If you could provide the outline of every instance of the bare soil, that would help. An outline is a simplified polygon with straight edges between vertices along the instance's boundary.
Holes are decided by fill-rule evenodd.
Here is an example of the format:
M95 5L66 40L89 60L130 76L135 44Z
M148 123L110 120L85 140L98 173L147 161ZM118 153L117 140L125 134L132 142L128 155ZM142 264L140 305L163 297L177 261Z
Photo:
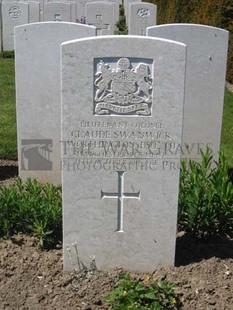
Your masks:
M104 301L104 297L112 291L118 282L120 274L128 272L121 269L111 270L104 272L96 271L64 273L62 269L62 250L59 244L56 249L45 251L38 250L34 245L35 238L19 234L8 240L0 240L0 310L75 310L111 309L110 305ZM171 281L176 285L176 291L182 304L180 309L197 310L233 310L233 239L227 236L205 240L198 240L187 236L184 232L180 232L177 236L175 267L158 268L150 276ZM17 175L17 163L0 160L0 185L10 185L15 182ZM144 279L146 274L131 274L134 278Z

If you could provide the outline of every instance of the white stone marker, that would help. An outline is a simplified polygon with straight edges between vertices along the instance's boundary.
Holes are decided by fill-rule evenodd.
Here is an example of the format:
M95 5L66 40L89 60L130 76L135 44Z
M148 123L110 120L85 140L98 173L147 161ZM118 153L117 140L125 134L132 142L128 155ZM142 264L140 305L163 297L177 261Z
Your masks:
M27 1L27 2L29 5L29 23L33 23L40 22L40 3L35 1Z
M212 150L215 159L218 160L218 154L220 147L222 116L224 99L228 41L228 32L225 30L208 26L193 24L171 24L169 25L164 25L148 28L148 36L159 37L179 41L187 44L187 58L186 77L185 96L184 119L183 133L182 158L186 159L201 159L201 154L200 149L204 150L208 148Z
M126 20L127 25L128 24L129 14L129 5L135 2L135 3L140 2L142 1L138 0L124 0L124 8Z
M90 2L90 0L77 0L77 21L78 23L82 23L82 24L86 23L86 3Z
M70 4L70 21L72 22L76 22L77 16L77 1L75 0L45 0L45 4L49 3L53 3ZM67 7L65 5L65 8L58 4L59 5L54 6L54 5L50 7L49 12L50 10L50 14L49 18L53 18L54 19L55 16L53 15L58 14L57 18L58 20L59 22L59 15L61 15L60 18L61 19L63 18L67 11ZM54 20L50 20L50 21L54 21ZM57 11L59 12L56 12ZM67 17L66 18L67 20Z
M96 2L104 2L109 3L114 5L114 24L116 25L119 20L119 1L117 0L90 0L91 3Z
M39 22L37 21L43 22L44 18L44 0L29 0L31 1L24 0L24 2L32 4L31 3L31 2L35 2L38 3L39 1L39 20L34 19L36 18L31 17L30 22L30 23ZM29 5L29 13L31 8Z
M110 3L104 2L92 2L90 3L86 3L86 22L88 25L92 25L96 27L97 31L97 35L109 35L114 34L114 5Z
M146 28L151 26L155 26L156 24L156 18L157 6L153 4L149 3L141 2L137 2L133 3L130 3L129 8L129 18L128 27L129 29L128 34L133 35L146 35Z
M77 265L77 253L72 245L77 241L80 259L86 267L90 266L90 255L94 255L97 268L102 269L122 267L128 270L150 272L160 265L169 265L174 263L177 216L178 188L179 184L179 169L173 165L179 164L179 148L173 157L167 150L174 142L178 147L181 142L184 92L186 46L183 44L167 40L135 36L108 36L62 43L62 107L63 179L63 194L64 270L70 270ZM70 247L69 253L66 247Z
M13 50L14 48L14 27L19 25L26 24L29 22L29 3L15 2L13 3L2 3L2 21L3 43L3 50Z
M49 2L44 4L44 21L56 21L71 22L71 21L75 22L77 20L72 20L72 12L71 3L57 2Z
M61 129L60 62L60 44L66 40L95 35L95 28L89 26L70 23L56 22L45 22L32 24L16 27L15 31L16 47L15 53L16 71L16 93L17 115L18 154L19 166L19 174L22 179L31 178L35 178L39 181L44 182L51 182L57 184L61 184L61 157L60 153Z

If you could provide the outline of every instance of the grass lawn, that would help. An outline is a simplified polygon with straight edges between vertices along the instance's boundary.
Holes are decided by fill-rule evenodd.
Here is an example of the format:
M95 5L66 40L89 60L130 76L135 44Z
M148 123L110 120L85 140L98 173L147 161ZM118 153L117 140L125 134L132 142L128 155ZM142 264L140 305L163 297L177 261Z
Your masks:
M15 98L15 92L14 69L14 59L0 58L0 158L17 158L17 151L16 128L16 121ZM231 167L233 167L233 95L230 91L226 90L225 96L224 111L223 115L222 138L221 149L225 154L228 161Z
M17 157L17 149L16 126L16 119L15 96L15 91L14 68L14 59L9 58L4 59L0 57L0 158L7 158L9 159Z
M221 139L221 151L223 151L226 156L228 162L231 168L232 166L233 168L233 93L232 93L228 90L226 90L225 95L224 107L223 116L222 132Z

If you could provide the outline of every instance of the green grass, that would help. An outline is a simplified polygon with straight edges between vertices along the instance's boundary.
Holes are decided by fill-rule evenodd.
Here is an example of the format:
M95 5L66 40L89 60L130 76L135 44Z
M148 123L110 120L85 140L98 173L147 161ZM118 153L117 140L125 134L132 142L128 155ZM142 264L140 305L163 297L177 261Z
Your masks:
M4 58L0 57L0 158L17 158L16 122L15 93L14 70L14 60L9 58ZM225 154L230 167L233 167L233 99L233 95L230 91L226 90L225 96L224 111L223 115L222 138L221 149Z
M14 59L6 58L0 58L0 158L8 158L8 159L17 157L17 149L16 126L16 116L15 93L14 66Z
M223 116L222 134L221 145L221 151L223 151L225 155L230 166L231 167L233 167L233 93L232 93L228 90L226 90L225 94L225 98Z

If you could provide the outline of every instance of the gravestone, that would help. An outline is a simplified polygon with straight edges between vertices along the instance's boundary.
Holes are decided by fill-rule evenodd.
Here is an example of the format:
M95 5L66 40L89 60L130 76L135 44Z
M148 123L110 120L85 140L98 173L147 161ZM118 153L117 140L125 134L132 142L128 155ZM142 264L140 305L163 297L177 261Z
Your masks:
M142 1L138 0L124 0L124 10L125 14L126 22L128 25L129 13L129 5L135 2L135 3L140 2Z
M15 28L15 41L16 45L15 54L16 82L17 127L18 145L19 176L23 179L34 178L41 182L50 182L56 184L61 184L61 149L60 145L61 135L61 114L60 83L60 44L66 40L70 40L82 37L95 36L95 28L90 26L82 25L71 23L45 22L25 25Z
M76 14L74 20L72 20L72 10L71 3L59 2L49 2L44 4L44 21L52 21L75 22L76 20Z
M34 2L39 2L39 20L36 20L42 22L44 21L44 0L31 0L29 1L25 0L23 1L27 3L31 2L29 3ZM31 18L30 23L32 23L36 22L35 18L33 21ZM30 9L29 10L30 12Z
M14 48L14 27L19 25L26 24L29 22L29 3L15 2L7 3L9 2L5 2L3 3L2 4L2 18L3 46L3 50L13 50Z
M141 2L138 3L137 2L133 3L130 3L129 8L129 20L128 24L129 32L127 32L131 35L146 35L146 28L152 26L156 25L156 18L157 6L153 4L149 3Z
M85 24L86 22L86 3L90 2L90 0L77 0L77 22L80 23Z
M40 2L38 1L39 2L33 1L27 1L25 2L29 4L29 23L34 23L39 22L42 20L40 19L41 17Z
M169 265L174 263L179 178L179 148L172 156L169 151L170 146L181 144L186 48L184 44L166 40L135 36L108 36L62 43L62 119L63 189L63 226L64 270L72 270L75 266L78 258L74 247L77 242L80 261L89 269L90 255L95 256L95 264L99 270L118 267L133 271L150 272L160 265Z
M184 119L183 133L182 158L187 159L195 159L199 160L201 157L201 149L204 150L208 148L213 151L214 159L218 161L218 154L220 147L222 117L224 98L228 40L228 32L225 30L209 26L190 24L171 24L152 27L148 28L148 36L152 36L179 41L187 45L187 58L186 77L185 96Z
M91 2L86 4L86 22L88 25L92 25L96 27L97 31L97 35L109 35L114 34L114 5L106 2Z
M77 16L77 1L75 0L45 0L45 4L50 3L66 3L70 4L70 10L71 10L70 14L71 16L70 21L72 22L76 22ZM59 11L62 10L62 6L59 5L59 4L56 6L52 6L51 8ZM56 12L52 12L55 13L52 15L58 14L60 14ZM62 15L64 15L64 13L62 14L61 12L61 17L60 19L62 19ZM67 10L66 6L65 8L65 12ZM59 16L57 17L59 20ZM51 19L51 16L50 17Z
M104 2L109 3L114 5L114 24L116 25L119 20L119 0L90 0L91 3L96 2Z

